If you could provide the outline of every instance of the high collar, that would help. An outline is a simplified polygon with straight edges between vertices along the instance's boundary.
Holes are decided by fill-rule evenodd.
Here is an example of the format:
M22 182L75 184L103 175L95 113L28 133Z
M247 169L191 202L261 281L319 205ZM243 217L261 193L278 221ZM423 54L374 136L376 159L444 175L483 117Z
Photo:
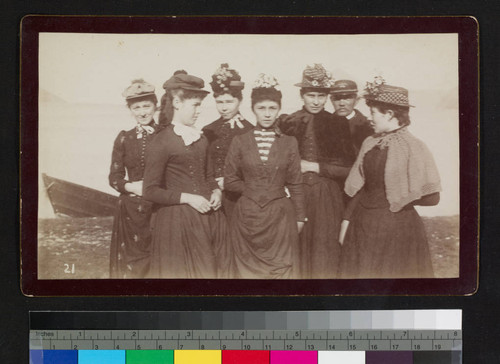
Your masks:
M354 109L349 115L345 116L346 118L346 119L350 120L355 117L356 113Z
M185 145L188 146L200 139L202 132L198 130L193 126L187 126L181 123L173 122L172 121L173 129L174 133L181 137L183 140Z
M399 133L403 133L407 131L407 125L405 125L393 130L387 132L383 132L375 134L373 134L373 137L376 138L382 138L389 137L389 138L394 135Z
M135 128L137 137L137 139L141 139L142 138L144 133L151 134L153 134L156 130L156 125L153 119L148 125L143 125L139 123L137 123Z
M278 126L277 127L276 122L272 127L268 128L263 128L258 125L257 124L254 128L255 131L262 132L274 132L275 136L279 137L280 135L281 137L282 133Z

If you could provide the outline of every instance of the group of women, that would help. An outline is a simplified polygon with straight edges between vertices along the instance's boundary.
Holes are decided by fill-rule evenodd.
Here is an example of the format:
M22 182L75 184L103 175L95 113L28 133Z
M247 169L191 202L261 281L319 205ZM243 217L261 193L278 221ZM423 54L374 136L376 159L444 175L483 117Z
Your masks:
M137 124L132 130L120 132L114 143L109 182L120 194L112 235L110 271L111 278L232 278L255 279L318 278L376 278L432 277L432 267L424 227L413 206L417 204L434 205L439 199L439 176L431 156L425 145L407 131L409 106L407 89L387 85L379 79L368 85L366 99L371 111L374 134L365 139L358 153L348 161L334 154L341 150L338 137L330 140L328 169L307 161L306 150L321 155L322 144L317 142L312 128L304 127L309 142L305 144L290 130L290 118L280 114L282 95L276 78L261 73L253 85L250 102L256 121L255 127L239 113L244 85L238 72L223 63L212 76L211 86L217 110L222 116L201 131L195 127L203 100L207 95L203 79L178 70L163 86L165 90L160 109L160 124L154 120L157 102L153 86L142 80L136 80L122 93ZM334 81L323 83L313 82L300 88L306 111L318 114L307 98L316 93L327 94ZM308 247L318 246L318 238L322 245L324 258L323 275L312 275ZM324 111L321 122L328 127L331 114ZM305 124L320 123L314 118L303 117L300 122ZM347 171L340 175L330 175L323 170ZM331 205L324 209L318 209L317 201ZM316 185L322 179L327 181L325 189ZM336 135L338 128L329 128Z

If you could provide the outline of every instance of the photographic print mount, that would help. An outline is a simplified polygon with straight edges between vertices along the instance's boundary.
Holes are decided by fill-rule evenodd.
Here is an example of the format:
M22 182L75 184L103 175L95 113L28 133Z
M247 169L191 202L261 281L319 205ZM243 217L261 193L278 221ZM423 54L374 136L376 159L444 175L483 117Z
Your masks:
M477 288L478 264L478 50L477 22L471 17L378 17L356 18L312 17L78 17L29 16L23 19L21 41L21 197L22 204L21 229L21 283L23 292L28 295L68 296L89 295L325 295L343 294L348 295L450 295L473 294ZM41 173L43 134L40 105L44 96L39 85L41 81L41 40L44 35L86 34L100 36L123 34L125 41L129 35L228 35L226 29L231 29L231 35L274 36L278 35L313 36L349 36L370 35L457 34L457 52L459 121L458 125L459 141L451 140L450 144L457 144L460 169L459 188L459 262L456 276L428 279L303 279L281 280L225 279L111 279L102 276L73 279L83 269L70 261L57 260L58 267L66 276L52 276L40 270L40 263L51 249L39 250L40 234L47 232L40 221L39 184ZM156 83L164 81L176 68L167 64ZM82 228L86 233L94 227L97 234L102 227L86 220ZM51 236L52 241L66 246L69 242L59 236ZM136 75L125 74L119 88ZM109 154L112 140L103 147L104 153ZM290 79L300 80L300 73L290 75ZM254 74L250 73L245 81L252 83ZM218 64L212 61L207 67L215 69ZM221 54L218 59L223 63L227 57ZM57 187L57 181L50 181L48 185ZM311 65L316 59L305 57ZM84 194L92 194L94 189L85 190ZM74 64L76 74L80 65ZM261 57L256 49L255 58ZM415 126L421 121L416 117ZM359 88L365 86L358 82ZM447 252L435 252L442 255Z

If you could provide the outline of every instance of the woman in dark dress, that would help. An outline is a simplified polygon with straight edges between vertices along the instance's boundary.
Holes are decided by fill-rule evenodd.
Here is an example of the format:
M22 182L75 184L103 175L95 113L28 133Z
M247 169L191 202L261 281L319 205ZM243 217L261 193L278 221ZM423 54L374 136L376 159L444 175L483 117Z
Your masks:
M119 200L115 216L112 235L110 257L110 278L144 278L149 269L149 261L151 237L150 226L151 204L142 198L142 188L146 151L158 130L153 117L156 110L157 99L152 85L142 80L135 80L123 93L128 107L137 123L135 128L119 133L114 143L109 179L110 185L120 193Z
M310 279L331 279L336 277L340 261L341 247L338 241L339 230L344 208L343 184L356 157L348 124L335 122L333 115L324 109L329 94L334 84L331 74L320 64L315 64L313 68L309 66L303 71L302 82L297 84L304 105L302 109L290 115L280 117L280 128L285 134L293 136L297 139L301 158L301 169L303 174L306 214L309 220L300 235L300 253L302 277Z
M231 212L235 203L239 197L239 193L224 190L224 165L226 156L231 142L234 137L245 133L254 127L252 124L243 118L239 111L239 107L242 100L242 90L244 86L240 76L236 70L229 68L228 64L222 64L212 76L212 80L211 85L217 109L221 116L220 118L203 128L203 133L207 137L209 144L209 152L210 157L213 161L214 175L223 193L222 198L222 207L227 218L231 218Z
M227 229L224 215L219 209L221 205L221 192L211 172L212 168L207 166L207 140L194 126L200 111L202 101L208 92L202 89L204 85L203 79L183 73L172 76L166 83L174 110L171 123L155 139L147 155L144 179L144 198L156 204L156 211L153 223L153 231L150 278L217 278L217 252L225 243Z
M424 226L413 205L435 205L439 202L440 180L432 155L424 143L412 135L407 128L410 122L409 113L408 91L404 88L387 85L381 78L376 78L375 83L368 83L366 101L371 110L372 124L375 134L364 141L357 159L346 181L345 192L350 196L354 196L346 210L339 239L343 246L341 266L341 278L433 278L433 273L431 259Z
M257 126L249 132L235 137L230 146L225 165L225 188L230 191L239 192L241 196L235 206L231 223L231 244L233 249L232 274L236 278L273 279L300 277L299 267L298 234L305 222L302 180L299 151L295 138L281 134L275 126L275 122L281 107L281 93L274 77L260 75L252 92L252 109L256 116ZM285 187L288 188L291 198L286 197Z

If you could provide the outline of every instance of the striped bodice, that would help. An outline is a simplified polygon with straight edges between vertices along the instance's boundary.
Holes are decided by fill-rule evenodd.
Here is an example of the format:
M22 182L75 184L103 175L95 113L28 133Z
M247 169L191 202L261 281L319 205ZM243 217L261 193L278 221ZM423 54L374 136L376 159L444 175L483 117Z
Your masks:
M256 140L260 158L263 162L267 162L270 150L274 141L275 141L276 134L274 130L259 129L255 129L254 132L255 140Z

